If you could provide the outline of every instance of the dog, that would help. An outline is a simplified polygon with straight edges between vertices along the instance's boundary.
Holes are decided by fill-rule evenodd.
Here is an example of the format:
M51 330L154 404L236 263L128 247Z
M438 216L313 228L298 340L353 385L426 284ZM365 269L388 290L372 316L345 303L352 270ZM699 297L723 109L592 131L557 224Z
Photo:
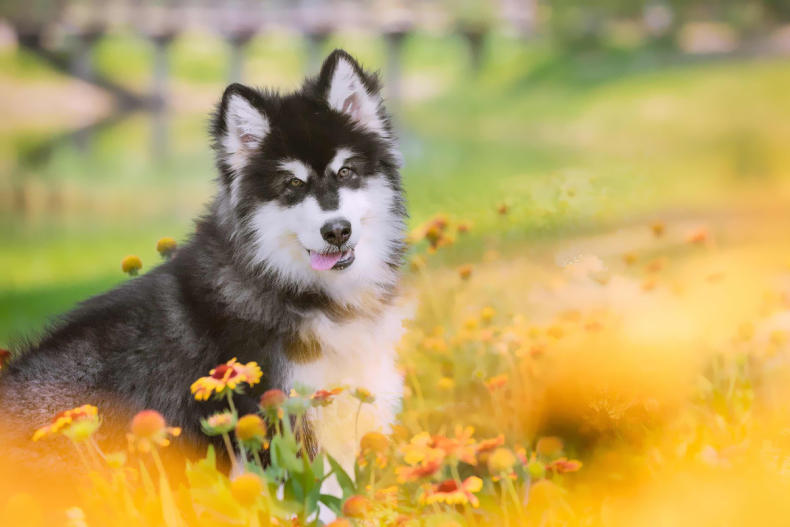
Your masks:
M168 261L108 292L86 301L57 320L36 343L26 345L0 374L0 402L4 415L4 445L27 445L34 430L67 408L94 403L106 421L124 426L136 411L157 409L170 424L182 427L182 444L201 447L211 440L200 431L200 420L224 406L220 401L198 402L190 395L190 383L235 356L240 362L257 361L263 371L262 383L233 398L240 415L256 412L259 394L272 387L287 391L300 384L318 389L342 386L366 388L376 399L356 417L357 403L346 390L331 406L309 410L310 443L335 457L347 469L351 469L360 436L371 429L387 433L399 409L403 380L396 368L395 346L402 334L406 310L399 299L399 270L404 254L406 209L399 170L402 162L382 99L379 80L342 49L329 54L316 78L308 78L297 92L283 95L238 84L227 86L210 126L218 173L216 193L191 236Z

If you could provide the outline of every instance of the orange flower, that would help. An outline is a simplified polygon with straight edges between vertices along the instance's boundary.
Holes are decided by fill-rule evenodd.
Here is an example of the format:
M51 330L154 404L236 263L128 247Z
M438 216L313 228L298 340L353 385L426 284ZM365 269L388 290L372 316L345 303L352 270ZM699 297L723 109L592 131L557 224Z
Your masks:
M56 415L51 424L40 428L36 430L32 437L32 441L37 441L43 438L61 433L75 441L81 441L87 439L99 427L100 423L97 407L92 405L82 405L82 406L67 410Z
M656 222L655 222L651 225L651 229L654 235L654 236L658 237L662 236L665 230L665 224L662 222L658 221Z
M459 426L455 428L455 437L451 438L439 435L433 436L432 441L432 446L442 450L447 457L453 457L468 464L476 465L477 461L476 457L477 451L477 447L473 438L474 428L470 427L463 428Z
M502 374L489 378L485 383L486 387L491 391L497 390L503 387L507 384L508 380L508 376L506 374Z
M470 504L474 507L479 507L479 501L475 494L481 490L483 483L481 479L475 476L470 476L459 485L457 481L452 478L430 486L421 497L420 501L424 504L445 503L449 505Z
M344 388L336 388L329 390L318 390L310 396L311 402L313 406L326 406L332 403L334 397L342 392Z
M343 515L352 518L364 518L371 508L371 503L366 497L359 495L352 495L347 499L343 505L342 510Z
M135 415L131 424L131 433L127 434L127 438L131 449L141 452L148 452L157 446L162 447L167 447L170 443L168 436L177 437L181 434L181 429L177 427L168 427L163 417L158 411L150 410L144 410Z
M501 434L496 437L480 441L477 446L477 450L478 454L491 451L503 445L504 445L505 439L503 434Z
M409 443L400 447L400 451L407 466L396 467L396 472L399 483L414 481L435 474L441 467L445 458L445 454L444 450L434 447L431 436L427 432L423 432L413 437Z
M577 460L569 460L564 457L558 459L553 461L546 466L546 470L552 470L558 473L562 473L575 472L579 470L582 466L582 462Z
M200 378L191 385L191 391L197 400L208 400L214 392L217 396L224 396L227 390L236 391L241 389L241 384L246 383L251 386L257 384L260 380L262 373L256 362L250 362L246 364L239 364L235 357L226 363L218 366L211 370L209 376Z
M471 265L467 264L464 265L458 268L458 272L460 277L462 280L466 280L470 278L473 269Z

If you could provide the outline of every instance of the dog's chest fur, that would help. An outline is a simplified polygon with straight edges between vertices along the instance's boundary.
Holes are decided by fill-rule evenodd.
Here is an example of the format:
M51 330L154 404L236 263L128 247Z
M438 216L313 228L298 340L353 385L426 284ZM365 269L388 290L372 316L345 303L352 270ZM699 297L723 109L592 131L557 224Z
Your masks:
M375 316L357 316L337 322L322 313L317 313L306 319L302 326L300 336L303 342L310 342L311 352L303 354L291 362L286 383L289 388L301 384L316 389L346 388L330 405L312 409L309 416L312 429L319 446L339 461L347 469L351 467L360 437L371 430L388 433L401 404L403 380L396 368L396 346L403 332L403 321L407 315L407 308L398 304L386 307ZM356 388L366 388L375 398L374 403L360 406L359 401L351 395Z

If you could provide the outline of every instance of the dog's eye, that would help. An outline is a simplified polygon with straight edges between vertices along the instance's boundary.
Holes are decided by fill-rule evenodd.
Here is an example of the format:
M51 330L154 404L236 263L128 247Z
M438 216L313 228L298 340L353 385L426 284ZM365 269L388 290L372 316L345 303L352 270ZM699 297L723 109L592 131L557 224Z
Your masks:
M341 167L337 174L337 178L340 180L344 180L349 178L353 176L354 172L351 168L347 167Z
M292 188L298 188L304 185L304 183L301 179L294 177L288 181L288 185Z

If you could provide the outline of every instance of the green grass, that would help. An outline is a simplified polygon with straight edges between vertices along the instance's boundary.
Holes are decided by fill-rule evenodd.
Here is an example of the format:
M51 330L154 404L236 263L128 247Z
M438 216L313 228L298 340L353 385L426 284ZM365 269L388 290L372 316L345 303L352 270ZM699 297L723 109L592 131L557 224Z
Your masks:
M460 39L416 36L404 45L404 86L422 82L425 88L439 88L436 96L405 101L399 121L407 163L403 171L413 225L440 211L474 222L471 246L503 244L518 250L525 242L590 229L665 210L727 205L738 192L783 184L790 168L790 65L781 60L700 62L681 59L653 49L569 55L499 36L488 42L486 66L474 78L469 74L465 44ZM32 167L14 167L16 154L47 134L21 124L3 138L0 167L11 166L0 177L3 189L23 181L43 194L61 192L66 203L57 215L39 207L24 218L0 214L9 227L0 236L0 346L14 334L40 326L43 320L122 277L118 268L124 254L139 253L147 266L158 259L152 247L161 235L185 235L210 192L213 172L206 127L210 104L199 99L193 112L175 114L170 123L170 151L164 160L151 155L150 118L141 114L104 130L86 152L70 147L57 149L50 160ZM176 42L171 51L173 82L210 101L219 97L224 79L225 42L193 35ZM290 37L270 35L252 40L247 71L254 83L292 87L301 75L306 49ZM95 57L100 70L131 85L145 86L150 54L143 42L115 36L102 43ZM384 64L384 43L366 38L340 35L328 42L326 48L342 45L373 64ZM45 76L23 53L0 59L20 81ZM492 212L500 201L509 203L512 213L505 219ZM447 253L448 261L458 261L474 251L461 248Z

